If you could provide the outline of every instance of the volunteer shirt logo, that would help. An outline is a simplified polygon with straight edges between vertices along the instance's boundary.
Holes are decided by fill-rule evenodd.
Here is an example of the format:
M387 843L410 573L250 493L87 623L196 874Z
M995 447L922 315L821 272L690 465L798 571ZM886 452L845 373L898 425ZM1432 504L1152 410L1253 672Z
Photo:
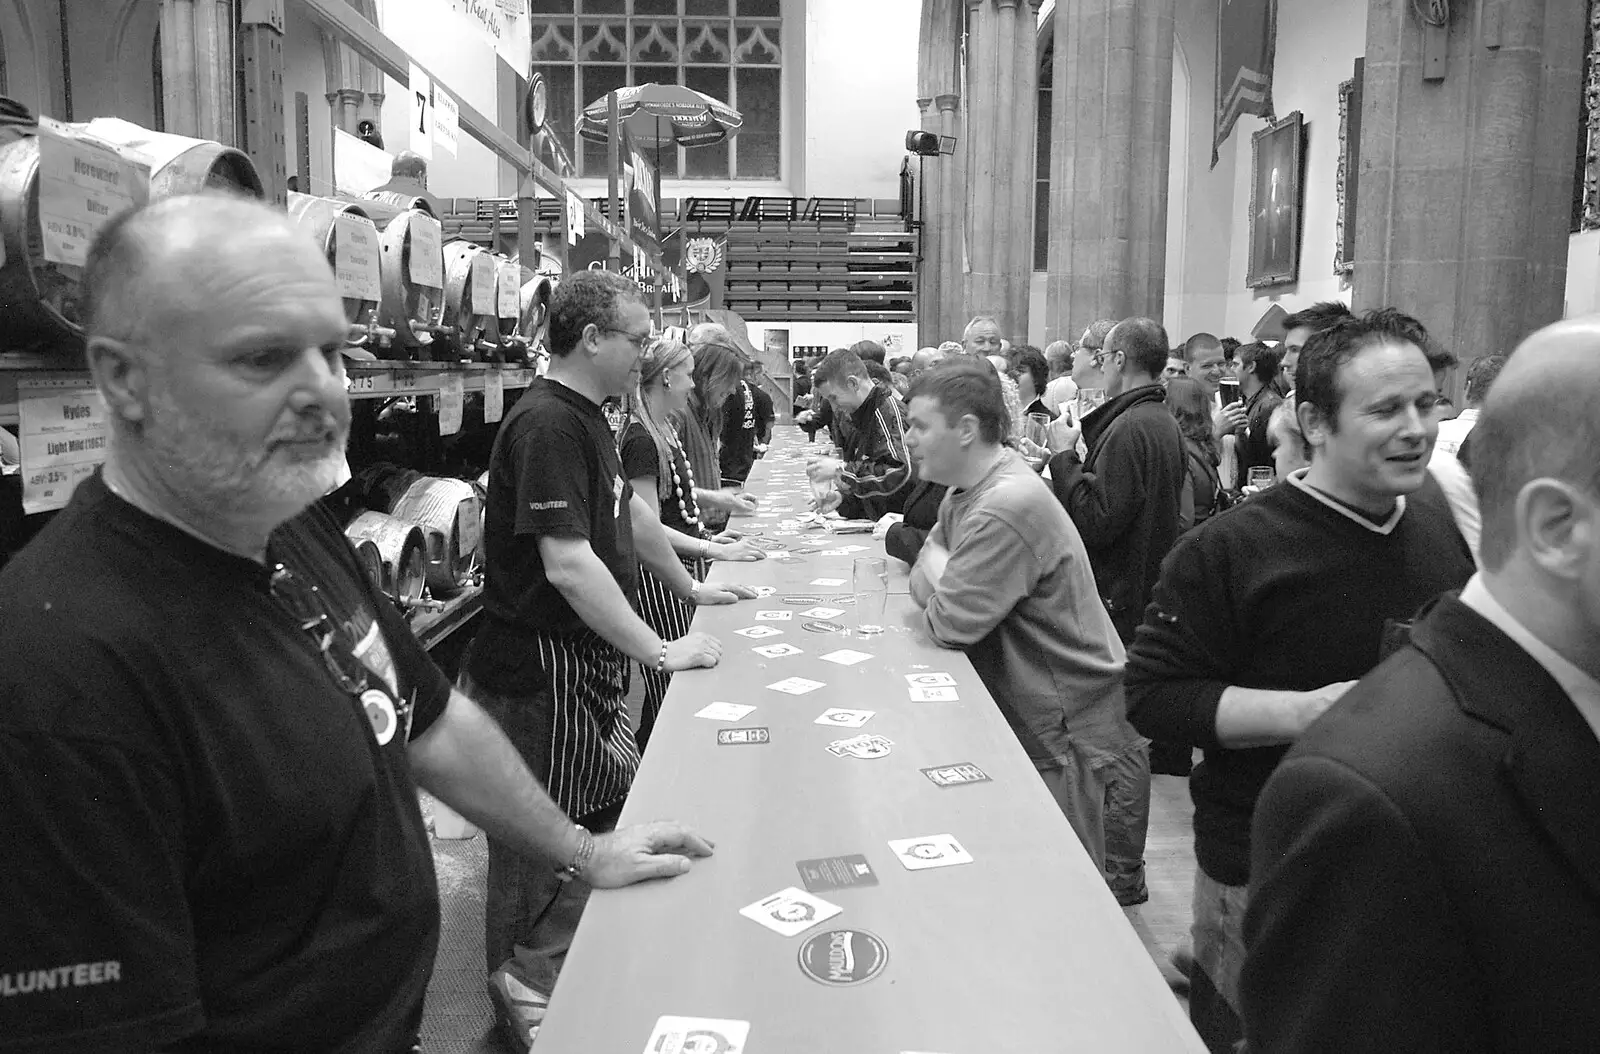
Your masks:
M69 965L45 969L0 973L0 999L72 988L120 982L121 962L113 960Z
M561 509L565 509L569 507L565 500L554 500L541 502L535 501L529 502L529 506L532 511L545 511Z

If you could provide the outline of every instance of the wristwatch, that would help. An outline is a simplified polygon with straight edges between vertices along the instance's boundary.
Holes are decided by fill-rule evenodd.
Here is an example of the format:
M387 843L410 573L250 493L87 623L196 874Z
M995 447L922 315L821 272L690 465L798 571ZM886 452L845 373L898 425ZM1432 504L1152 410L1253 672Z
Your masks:
M593 836L583 825L574 825L580 837L580 845L574 857L570 863L557 870L557 877L563 882L568 882L581 877L589 864L595 848L595 841Z

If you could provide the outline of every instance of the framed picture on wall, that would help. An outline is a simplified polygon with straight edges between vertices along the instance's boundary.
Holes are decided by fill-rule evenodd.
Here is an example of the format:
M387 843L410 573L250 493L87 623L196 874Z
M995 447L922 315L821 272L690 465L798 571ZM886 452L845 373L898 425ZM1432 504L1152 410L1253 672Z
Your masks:
M1362 96L1364 60L1355 59L1354 76L1339 86L1340 137L1336 179L1337 212L1334 270L1335 275L1351 275L1354 269Z
M1254 134L1252 144L1253 170L1250 212L1250 252L1246 285L1255 288L1292 283L1297 280L1300 250L1305 128L1302 112L1296 111Z

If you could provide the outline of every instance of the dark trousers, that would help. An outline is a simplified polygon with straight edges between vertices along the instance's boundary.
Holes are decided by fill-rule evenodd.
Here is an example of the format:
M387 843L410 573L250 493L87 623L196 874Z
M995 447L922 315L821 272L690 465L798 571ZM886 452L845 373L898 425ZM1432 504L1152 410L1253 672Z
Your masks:
M485 914L485 957L487 974L504 967L526 986L545 994L552 992L588 898L589 887L581 881L563 882L557 875L558 861L530 858L494 838L489 837ZM547 691L530 696L503 696L481 690L463 672L458 686L494 719L514 744L543 744L551 741L554 703ZM597 834L614 829L624 802L620 801L573 820ZM536 778L548 785L548 750L521 750Z

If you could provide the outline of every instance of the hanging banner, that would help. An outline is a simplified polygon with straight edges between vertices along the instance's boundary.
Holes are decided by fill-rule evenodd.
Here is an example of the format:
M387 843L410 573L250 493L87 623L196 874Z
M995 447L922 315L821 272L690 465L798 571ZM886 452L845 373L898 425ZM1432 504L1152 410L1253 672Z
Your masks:
M108 441L107 411L98 390L81 379L37 378L17 381L23 492L23 513L30 514L63 508L77 485L105 461Z
M427 159L432 159L432 127L433 123L431 81L414 62L410 65L409 82L409 93L411 105L411 117L409 129L410 150Z
M526 0L449 0L450 9L469 22L514 70L527 70L531 57L532 31L526 19Z
M433 95L433 135L436 145L453 157L457 157L459 136L459 108L455 100L446 92L435 85Z
M337 193L361 196L388 182L391 177L393 159L390 154L341 129L334 129L334 182Z
M1221 144L1228 138L1239 116L1249 113L1272 119L1271 87L1275 49L1276 0L1219 0L1218 45L1214 141L1211 164L1214 168L1218 162Z
M463 423L464 393L464 378L460 372L450 372L441 377L441 387L438 399L438 419L440 435L451 435L460 431Z
M44 260L60 264L83 266L95 234L116 215L147 201L149 168L124 159L111 147L76 136L68 127L41 116L39 124L38 207Z

